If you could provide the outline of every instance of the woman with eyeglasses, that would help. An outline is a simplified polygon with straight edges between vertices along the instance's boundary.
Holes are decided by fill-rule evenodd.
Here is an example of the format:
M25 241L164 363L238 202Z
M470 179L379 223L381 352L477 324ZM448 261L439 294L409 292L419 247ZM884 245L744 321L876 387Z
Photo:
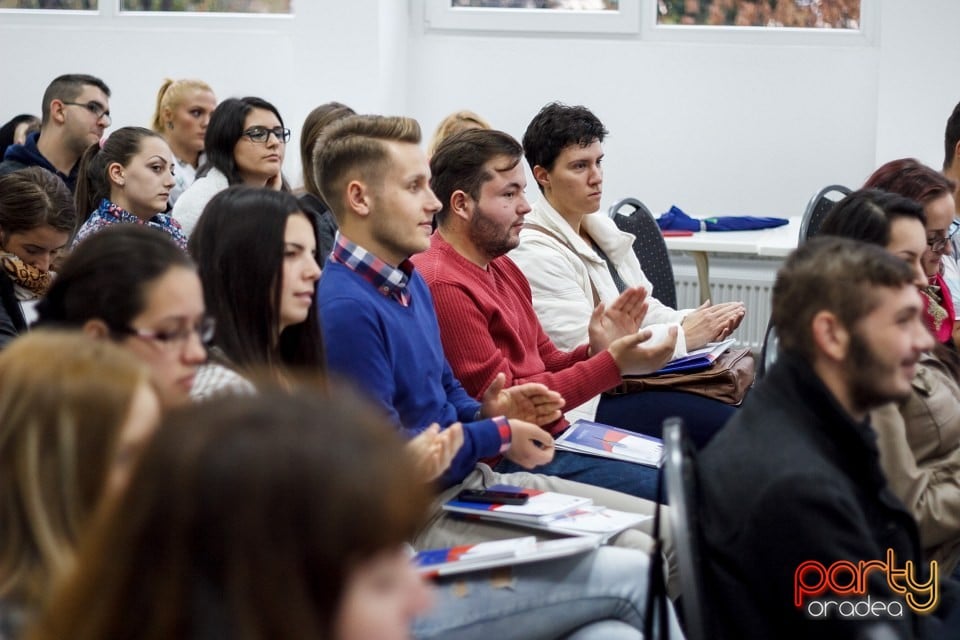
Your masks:
M208 83L195 79L165 79L158 91L156 108L151 123L151 128L166 139L173 152L176 163L174 178L176 183L170 194L169 201L171 205L195 180L197 170L205 159L204 151L205 135L212 113L216 107L216 98Z
M197 172L197 181L178 198L172 214L182 225L187 236L191 234L204 208L213 196L229 186L240 184L290 191L281 173L285 152L285 146L292 134L284 125L278 110L271 103L256 97L226 99L213 111L205 137L206 164Z
M162 403L166 408L186 402L198 368L206 359L205 345L213 336L213 325L206 315L200 281L190 258L165 233L140 225L113 225L94 235L79 245L65 261L55 282L37 306L38 325L79 329L96 338L113 340L136 355L150 370Z
M191 395L198 400L225 393L252 391L246 378L256 373L282 380L291 369L301 368L315 372L324 369L325 359L314 297L320 270L316 257L316 231L314 218L304 213L297 199L289 193L237 185L212 197L190 238L189 251L197 264L208 312L217 320L217 331L210 350L210 362L200 368Z
M955 215L954 184L940 173L912 158L903 158L886 163L876 170L863 187L880 189L913 199L922 205L926 220L925 228L927 248L922 257L922 265L929 282L928 286L921 290L926 302L925 322L938 341L945 344L960 344L960 328L950 291L943 277L942 261L950 258L952 251L950 236L957 229L953 223Z
M24 331L36 317L35 304L50 286L55 275L51 267L66 246L76 226L76 212L71 194L65 184L52 173L39 167L31 167L0 176L0 287L0 349Z
M170 191L174 186L174 158L169 146L160 134L141 127L123 127L114 132L101 143L91 145L81 158L75 195L76 210L87 217L77 232L73 242L74 247L106 227L118 224L139 224L158 229L169 235L180 247L185 249L186 239L178 222L165 212Z

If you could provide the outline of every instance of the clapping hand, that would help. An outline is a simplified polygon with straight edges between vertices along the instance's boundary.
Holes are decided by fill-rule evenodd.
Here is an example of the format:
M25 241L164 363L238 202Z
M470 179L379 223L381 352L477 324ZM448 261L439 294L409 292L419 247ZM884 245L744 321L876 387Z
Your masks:
M506 378L501 371L484 393L482 399L481 415L485 417L505 416L509 419L521 420L543 426L558 420L562 415L561 410L564 405L564 400L560 394L539 383L527 383L504 388Z
M647 292L641 287L632 287L627 289L607 308L602 302L593 311L588 327L590 353L595 354L607 349L614 341L622 337L636 333L639 329L647 312Z

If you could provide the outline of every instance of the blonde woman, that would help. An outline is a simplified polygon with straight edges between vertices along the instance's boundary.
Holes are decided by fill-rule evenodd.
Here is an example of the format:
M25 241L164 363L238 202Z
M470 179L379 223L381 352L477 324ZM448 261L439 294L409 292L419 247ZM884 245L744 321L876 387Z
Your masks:
M211 115L217 104L215 93L207 83L194 79L165 79L158 92L156 106L150 127L165 138L174 154L176 165L175 174L176 186L170 191L169 200L171 207L181 193L194 182L197 170L204 159L204 139Z
M467 130L474 129L483 129L488 130L492 128L491 124L485 119L473 111L465 110L459 110L448 115L440 122L430 141L427 151L428 157L432 157L439 146L445 139L456 133Z
M110 342L93 340L80 334L39 330L16 339L0 356L0 639L15 638L24 621L29 619L46 599L53 580L71 563L79 535L108 485L123 485L129 464L159 419L159 401L149 382L149 371L131 354Z

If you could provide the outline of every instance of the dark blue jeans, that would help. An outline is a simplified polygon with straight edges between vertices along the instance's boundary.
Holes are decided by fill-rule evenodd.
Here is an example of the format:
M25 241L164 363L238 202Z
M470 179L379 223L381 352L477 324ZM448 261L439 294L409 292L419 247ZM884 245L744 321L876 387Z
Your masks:
M595 420L601 423L656 437L662 437L662 423L667 417L678 416L683 418L687 434L698 449L703 447L737 410L730 405L695 394L671 391L644 391L613 396L604 394L601 398Z
M615 490L656 502L658 470L644 465L565 451L557 450L552 463L530 470L534 473L554 476L595 486ZM504 459L494 467L495 471L502 473L513 473L527 470L506 459Z

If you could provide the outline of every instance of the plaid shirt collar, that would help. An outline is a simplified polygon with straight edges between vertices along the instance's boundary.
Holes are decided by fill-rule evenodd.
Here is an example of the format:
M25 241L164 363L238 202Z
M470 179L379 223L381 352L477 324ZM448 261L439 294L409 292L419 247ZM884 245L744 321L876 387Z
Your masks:
M407 258L397 267L392 267L347 238L339 232L330 257L332 261L342 264L359 275L371 284L383 295L394 299L404 306L409 306L411 296L407 285L415 265Z

